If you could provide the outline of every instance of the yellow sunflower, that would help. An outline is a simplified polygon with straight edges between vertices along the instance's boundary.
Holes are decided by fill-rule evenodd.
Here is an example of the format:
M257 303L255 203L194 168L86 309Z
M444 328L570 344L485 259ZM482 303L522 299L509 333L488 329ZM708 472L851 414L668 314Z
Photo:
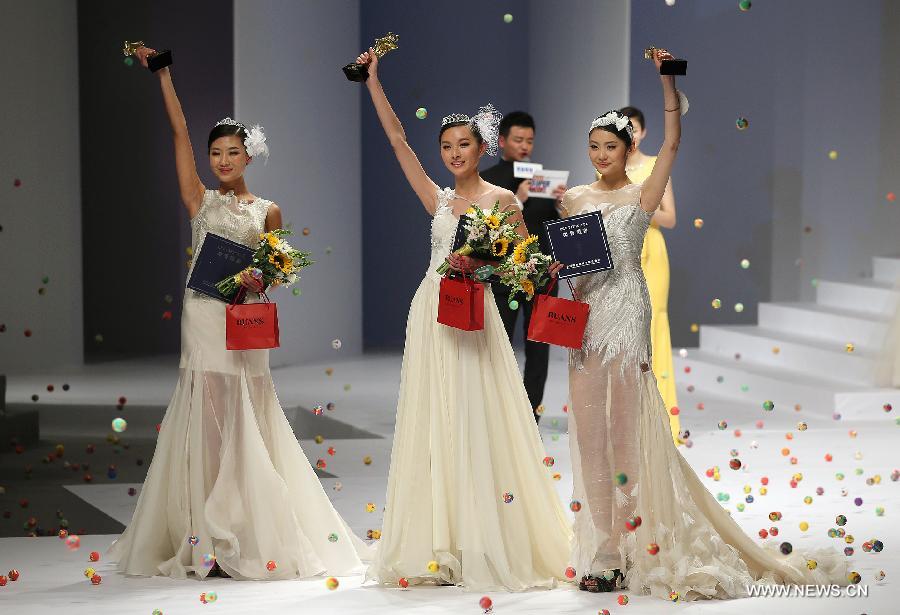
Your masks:
M270 233L268 233L266 238L269 246L274 249L277 245L279 240L278 241L278 237Z
M533 296L535 291L534 285L532 281L528 279L522 281L521 285L523 289L529 297Z
M526 261L526 251L522 244L518 244L514 250L512 259L514 263L519 264L524 264Z
M495 215L490 215L486 217L486 222L488 226L492 229L496 229L500 227L501 222L499 217Z
M289 273L293 270L292 259L285 254L278 252L276 252L269 255L268 259L269 263L275 265L276 268L284 273Z
M501 238L494 242L491 247L492 255L497 257L501 257L505 256L508 250L509 242L507 239Z

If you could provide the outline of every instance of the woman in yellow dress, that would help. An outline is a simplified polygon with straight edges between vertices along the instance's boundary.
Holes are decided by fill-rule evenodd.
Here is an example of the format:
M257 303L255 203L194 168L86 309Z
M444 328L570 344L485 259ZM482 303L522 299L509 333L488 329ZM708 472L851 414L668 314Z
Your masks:
M652 312L651 332L652 354L652 368L657 380L658 388L669 414L670 426L675 444L681 444L677 398L672 357L672 349L667 308L670 276L668 256L664 237L659 227L670 229L676 225L675 202L670 179L659 207L653 216L645 237L641 257L642 266L650 296ZM619 111L631 119L634 129L634 139L635 151L629 155L626 168L627 177L634 183L643 183L650 174L656 161L656 156L648 156L640 150L641 143L646 134L644 115L639 109L628 105Z

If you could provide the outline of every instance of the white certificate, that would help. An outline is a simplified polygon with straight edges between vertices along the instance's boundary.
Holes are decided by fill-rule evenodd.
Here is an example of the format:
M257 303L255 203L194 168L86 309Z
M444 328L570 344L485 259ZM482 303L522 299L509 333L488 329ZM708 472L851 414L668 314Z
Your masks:
M527 162L523 161L514 161L514 178L532 179L535 174L543 169L542 165L538 163Z

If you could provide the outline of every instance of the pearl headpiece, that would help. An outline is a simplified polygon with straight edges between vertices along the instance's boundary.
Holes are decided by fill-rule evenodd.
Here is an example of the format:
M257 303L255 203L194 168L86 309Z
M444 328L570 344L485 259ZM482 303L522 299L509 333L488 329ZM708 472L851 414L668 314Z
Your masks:
M244 129L248 136L244 139L243 143L247 151L247 154L252 157L263 156L267 162L269 155L269 151L266 141L266 137L262 127L257 124L249 128L242 123L229 117L226 117L216 122L215 126L224 125L236 126Z
M499 125L503 115L490 103L481 107L475 115L471 117L465 114L453 114L443 117L441 123L442 127L450 123L465 122L476 129L481 136L487 147L486 152L492 156L497 155L498 150Z
M614 110L610 110L605 114L596 118L591 124L589 131L590 132L597 128L602 126L615 125L617 131L625 130L631 140L633 140L633 127L628 116Z

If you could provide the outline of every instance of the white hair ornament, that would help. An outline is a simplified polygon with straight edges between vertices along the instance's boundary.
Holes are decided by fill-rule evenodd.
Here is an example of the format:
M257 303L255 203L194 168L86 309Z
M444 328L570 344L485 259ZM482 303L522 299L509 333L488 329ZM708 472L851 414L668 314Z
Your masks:
M247 136L243 142L248 155L252 157L263 156L267 162L269 155L269 149L266 143L266 138L263 127L257 124L249 128L242 123L235 120L229 117L227 117L215 123L215 126L224 125L230 125L239 127L245 130Z
M630 122L628 117L616 111L611 110L604 115L596 118L591 124L589 131L590 132L599 127L611 125L615 125L617 131L625 130L628 134L629 138L633 140L633 127Z
M485 144L487 154L493 156L497 155L498 151L499 125L503 115L490 103L480 107L477 113L473 117L463 114L453 114L443 117L441 124L442 127L450 123L461 122L466 122L471 126L475 128Z

